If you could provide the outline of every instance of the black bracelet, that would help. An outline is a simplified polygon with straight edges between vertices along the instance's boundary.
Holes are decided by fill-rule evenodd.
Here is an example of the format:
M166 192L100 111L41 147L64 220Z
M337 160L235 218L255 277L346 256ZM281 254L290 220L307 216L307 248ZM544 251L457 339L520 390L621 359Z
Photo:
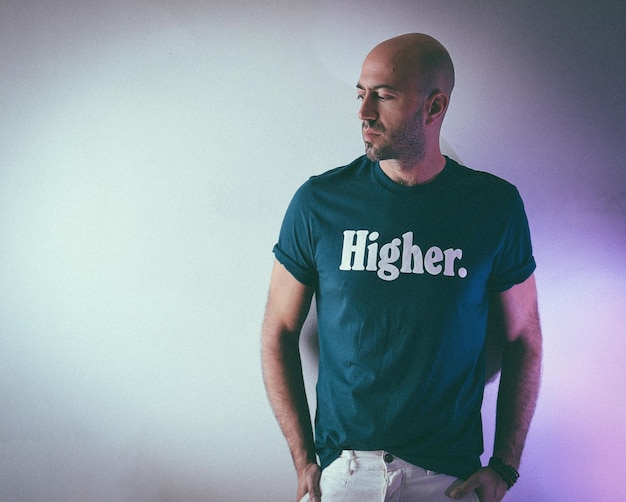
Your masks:
M508 489L512 488L515 483L519 478L519 474L516 469L509 465L504 462L501 458L497 457L491 457L488 465L492 469L507 483Z

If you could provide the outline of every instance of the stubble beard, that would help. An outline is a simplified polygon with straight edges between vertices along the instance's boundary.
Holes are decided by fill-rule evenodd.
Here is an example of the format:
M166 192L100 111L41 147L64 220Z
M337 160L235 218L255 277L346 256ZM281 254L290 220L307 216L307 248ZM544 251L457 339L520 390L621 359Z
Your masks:
M371 161L392 160L396 160L413 163L418 162L424 159L426 152L426 143L421 111L417 113L400 128L391 132L384 142L378 148L370 142L365 141L365 154ZM385 130L384 126L373 123L363 122L363 130L370 129L384 134Z

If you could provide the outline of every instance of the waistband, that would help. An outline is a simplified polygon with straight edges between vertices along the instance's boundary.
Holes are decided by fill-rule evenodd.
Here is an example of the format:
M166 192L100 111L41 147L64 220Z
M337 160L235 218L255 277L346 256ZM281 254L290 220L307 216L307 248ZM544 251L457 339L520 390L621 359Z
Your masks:
M341 455L340 453L340 458L381 458L389 452L382 450L370 451L356 450L342 450Z
M342 450L338 459L344 459L346 462L346 467L348 474L352 474L353 468L358 466L365 467L369 469L384 469L388 470L409 469L413 472L418 472L428 476L438 474L437 472L420 467L410 463L384 450L369 451L357 450Z

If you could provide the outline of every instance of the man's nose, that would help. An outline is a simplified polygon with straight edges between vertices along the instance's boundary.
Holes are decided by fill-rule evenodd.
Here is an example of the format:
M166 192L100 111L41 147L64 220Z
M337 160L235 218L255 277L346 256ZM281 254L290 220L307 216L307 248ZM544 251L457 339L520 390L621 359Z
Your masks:
M363 121L377 120L378 114L371 97L366 95L362 99L361 105L358 112L358 118Z

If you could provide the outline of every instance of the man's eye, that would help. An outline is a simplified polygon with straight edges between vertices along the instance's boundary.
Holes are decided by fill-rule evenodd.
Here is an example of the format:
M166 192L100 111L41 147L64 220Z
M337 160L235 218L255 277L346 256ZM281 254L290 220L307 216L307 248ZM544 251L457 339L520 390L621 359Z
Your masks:
M357 99L356 97L357 100L362 100L364 99L364 95L357 95Z

